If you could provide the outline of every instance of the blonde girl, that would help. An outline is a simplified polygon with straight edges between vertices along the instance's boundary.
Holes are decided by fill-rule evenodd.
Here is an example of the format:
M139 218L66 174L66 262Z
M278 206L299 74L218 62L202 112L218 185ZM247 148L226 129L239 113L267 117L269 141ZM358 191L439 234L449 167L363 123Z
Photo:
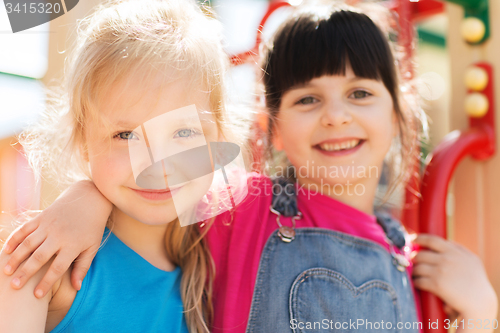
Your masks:
M224 140L239 143L237 136L231 136L227 124L224 101L224 81L227 59L221 45L219 23L206 14L191 0L143 0L139 1L109 1L99 6L95 12L80 23L75 49L68 61L64 87L54 100L41 123L21 135L21 141L35 170L50 172L56 181L67 185L83 178L81 191L65 193L66 197L88 198L88 189L97 185L111 212L100 251L103 223L98 238L78 233L78 239L97 241L87 254L97 255L90 269L88 278L71 286L70 277L72 269L64 258L44 259L35 254L39 260L48 262L30 283L38 283L42 273L51 268L62 275L44 295L36 294L37 298L26 288L19 291L11 290L7 276L0 277L1 332L97 332L205 332L213 315L211 285L214 271L211 257L199 228L194 225L181 227L177 220L177 212L171 200L173 189L144 189L137 185L130 166L129 145L141 139L134 129L151 119L189 108L200 126L191 126L188 121L163 128L169 138L169 148L187 149L203 142ZM185 186L177 192L186 191L189 186Z

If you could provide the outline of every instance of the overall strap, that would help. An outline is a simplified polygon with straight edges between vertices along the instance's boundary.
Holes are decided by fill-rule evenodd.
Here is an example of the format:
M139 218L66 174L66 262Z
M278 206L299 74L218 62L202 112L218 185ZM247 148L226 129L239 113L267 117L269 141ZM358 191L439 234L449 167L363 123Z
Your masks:
M293 217L299 215L297 204L297 195L296 188L293 182L287 179L281 177L272 178L273 185L272 189L273 195L271 210L285 217ZM390 216L387 212L377 211L375 215L377 219L377 223L381 226L388 239L397 247L401 250L405 245L405 231L401 224Z
M406 232L404 228L400 222L392 217L390 214L384 211L376 211L375 214L378 223L384 231L386 235L397 248L401 249L405 246L406 242L405 236Z
M289 243L295 239L295 226L296 220L300 219L303 215L298 211L297 204L297 198L295 186L293 182L291 182L284 178L272 178L273 185L272 187L273 197L272 204L270 208L271 212L277 215L276 220L278 227L279 227L277 235L284 243ZM293 225L291 227L283 225L280 220L280 216L291 217Z
M297 200L297 196L296 189L293 182L285 178L280 177L276 177L271 179L273 183L272 190L273 195L272 204L272 208L280 214L286 217L292 217L298 215Z

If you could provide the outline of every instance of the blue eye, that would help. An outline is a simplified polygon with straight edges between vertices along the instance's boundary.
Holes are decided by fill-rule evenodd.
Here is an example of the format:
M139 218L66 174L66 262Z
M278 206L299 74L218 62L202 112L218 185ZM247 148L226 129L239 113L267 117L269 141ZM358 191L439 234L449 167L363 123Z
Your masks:
M134 134L131 132L122 132L115 135L115 137L117 137L122 140L127 140L138 139L135 134Z
M175 137L185 138L189 138L194 136L198 133L194 130L190 129L181 129L183 130L179 130L176 134Z

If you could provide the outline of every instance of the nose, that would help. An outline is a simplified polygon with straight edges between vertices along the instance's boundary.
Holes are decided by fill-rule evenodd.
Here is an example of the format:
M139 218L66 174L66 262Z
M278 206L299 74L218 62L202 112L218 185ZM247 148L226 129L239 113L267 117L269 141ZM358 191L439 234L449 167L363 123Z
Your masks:
M135 180L136 184L142 188L147 189L165 189L166 185L168 187L167 178L165 175L165 168L162 161L152 164L143 170L137 175Z
M175 172L175 168L173 163L172 162L169 158L166 158L161 161L163 169L164 175L166 177L167 177Z
M334 126L336 127L348 124L352 121L352 116L350 112L349 108L341 98L331 98L324 103L323 110L321 118L321 122L323 126L328 127Z
M172 162L169 158L166 158L162 160L161 161L163 172L164 180L166 184L166 185L168 189L169 184L168 181L168 177L174 173L175 172L175 168L173 163Z

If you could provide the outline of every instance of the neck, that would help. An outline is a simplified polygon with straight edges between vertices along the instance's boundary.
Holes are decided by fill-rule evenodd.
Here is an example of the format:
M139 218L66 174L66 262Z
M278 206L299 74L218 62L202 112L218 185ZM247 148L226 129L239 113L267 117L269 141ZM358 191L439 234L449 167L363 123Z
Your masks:
M311 191L317 191L322 194L333 198L341 202L367 214L372 215L374 214L373 207L377 188L379 180L378 178L365 178L352 183L348 181L346 184L329 184L323 180L318 183L318 180L307 178L297 178L299 185Z
M111 227L113 233L124 243L152 265L162 270L169 271L173 270L175 266L168 257L165 246L165 235L167 224L157 225L151 225L145 224L127 215L114 206L111 215L113 223Z

